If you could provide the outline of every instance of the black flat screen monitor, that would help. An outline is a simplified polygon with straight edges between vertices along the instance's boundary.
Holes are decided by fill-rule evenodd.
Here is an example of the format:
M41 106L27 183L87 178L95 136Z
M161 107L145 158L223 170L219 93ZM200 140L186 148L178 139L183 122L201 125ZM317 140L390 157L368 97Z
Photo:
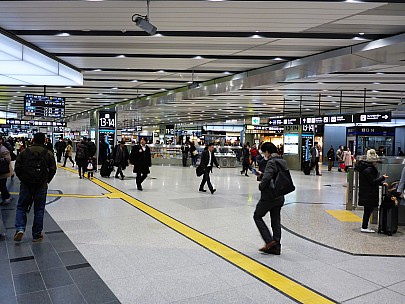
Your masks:
M39 95L26 94L24 100L24 112L25 116L41 117L58 118L64 118L65 114L65 98Z

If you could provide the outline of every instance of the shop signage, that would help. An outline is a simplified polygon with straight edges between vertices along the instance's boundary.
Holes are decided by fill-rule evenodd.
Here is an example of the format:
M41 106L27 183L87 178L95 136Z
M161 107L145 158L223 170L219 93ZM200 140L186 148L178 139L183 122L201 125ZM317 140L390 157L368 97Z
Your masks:
M252 126L254 127L253 130L257 130L270 131L283 131L283 128L270 126Z
M99 121L98 119L99 125L99 129L102 130L115 130L116 124L115 112L108 112L100 111L99 114Z
M168 135L174 135L175 133L175 125L166 125L165 128L165 134Z
M353 117L353 122L358 123L377 122L390 122L391 120L391 112L382 112L378 113L374 112L376 113L362 113L354 114Z

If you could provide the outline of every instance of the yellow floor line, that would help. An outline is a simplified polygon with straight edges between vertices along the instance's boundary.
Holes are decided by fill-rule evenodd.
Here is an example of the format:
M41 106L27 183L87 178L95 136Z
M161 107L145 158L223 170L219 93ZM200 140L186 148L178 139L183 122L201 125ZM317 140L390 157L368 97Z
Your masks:
M251 258L215 240L169 216L121 191L106 183L94 177L93 182L111 193L116 198L120 198L140 210L176 231L216 254L257 278L283 293L289 297L301 303L321 304L326 303L336 303L336 302L304 286L273 270ZM76 173L77 171L67 168L62 169Z
M325 211L338 220L342 222L362 222L362 218L351 212L346 210L325 210Z
M82 199L91 198L110 198L110 194L94 195L75 194L67 194L51 193L47 193L47 196L50 197L59 197L78 198L84 198ZM19 192L10 192L10 194L17 195L19 195Z

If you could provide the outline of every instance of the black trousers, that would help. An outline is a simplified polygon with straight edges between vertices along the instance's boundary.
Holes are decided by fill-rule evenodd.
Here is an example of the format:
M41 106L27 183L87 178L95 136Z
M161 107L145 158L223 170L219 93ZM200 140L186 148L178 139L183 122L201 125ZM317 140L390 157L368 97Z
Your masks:
M136 183L138 188L142 188L141 187L142 182L146 179L148 174L144 173L137 173L136 179Z
M8 190L6 185L7 179L8 178L2 178L4 179L0 179L0 187L1 197L2 201L4 201L9 198L10 198L10 194Z
M210 179L211 167L207 167L204 172L202 181L199 189L202 190L204 189L205 183L207 183L209 190L212 192L214 189L211 183Z
M64 161L64 162L63 166L66 166L67 159L68 159L72 162L73 166L75 164L71 156L65 156Z
M85 175L87 169L87 165L83 166L79 166L78 164L78 168L79 176L84 176L84 173Z
M57 162L61 162L61 158L62 158L63 151L61 152L57 152L56 154L57 158Z
M311 163L311 171L315 166L316 174L319 174L319 157L316 157L314 162Z
M261 200L257 203L253 218L260 233L265 243L267 244L274 240L281 244L281 216L280 214L281 210L281 206L273 206L268 202ZM270 213L271 224L273 235L272 235L263 219L263 218L269 211Z
M184 153L182 155L182 161L183 167L186 167L187 165L188 154Z
M366 207L365 205L364 210L363 216L362 227L362 228L367 230L370 217L373 212L375 207Z
M118 177L118 175L121 175L121 178L125 177L124 176L122 169L122 166L120 165L118 165L117 170L115 176L116 177Z

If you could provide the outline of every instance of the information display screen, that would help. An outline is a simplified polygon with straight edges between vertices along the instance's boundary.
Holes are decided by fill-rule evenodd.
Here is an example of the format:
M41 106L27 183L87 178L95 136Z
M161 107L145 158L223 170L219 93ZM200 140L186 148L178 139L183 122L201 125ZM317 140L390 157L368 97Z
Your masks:
M42 117L57 118L64 118L65 114L65 98L39 95L26 94L24 100L25 103L24 112L26 116Z
M292 154L297 155L299 152L299 138L298 134L285 134L284 137L284 153L287 154Z

